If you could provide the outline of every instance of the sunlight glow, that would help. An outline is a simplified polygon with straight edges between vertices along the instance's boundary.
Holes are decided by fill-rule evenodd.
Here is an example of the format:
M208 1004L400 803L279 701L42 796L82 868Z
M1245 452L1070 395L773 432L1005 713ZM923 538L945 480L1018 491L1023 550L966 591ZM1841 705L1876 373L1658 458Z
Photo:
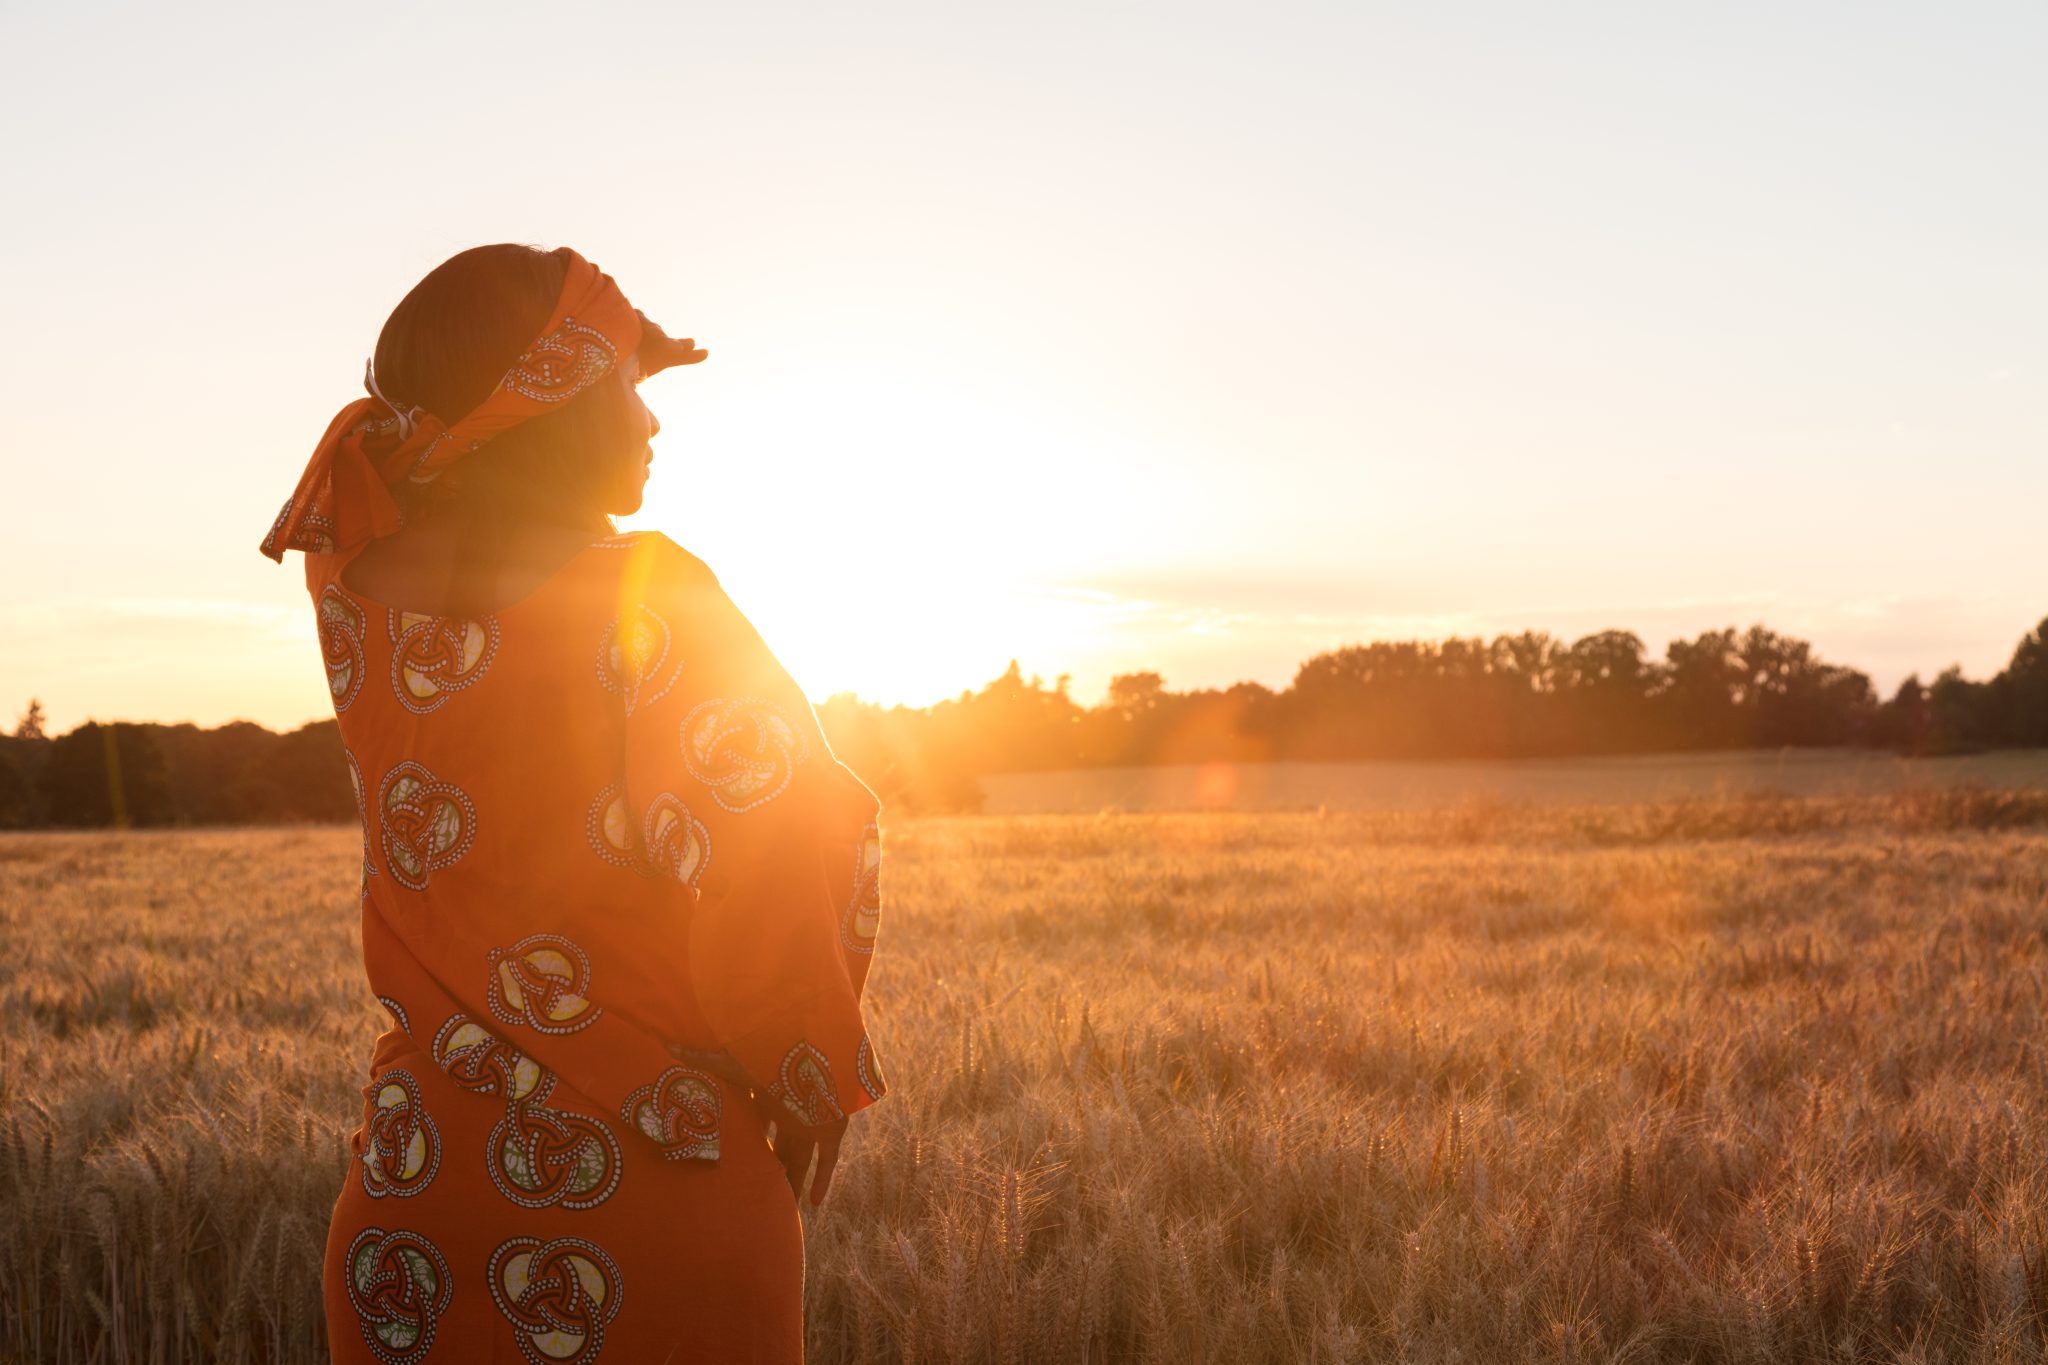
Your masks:
M1147 501L1140 474L1104 434L1076 424L1070 411L1045 409L1001 380L954 374L942 357L915 358L912 339L904 338L888 367L858 364L768 379L737 364L723 387L644 395L664 420L644 508L625 525L663 530L705 560L793 674L815 697L850 689L871 700L922 704L988 682L1013 658L1069 668L1095 636L1142 612L1147 604L1041 583L1048 563L1077 574L1161 549L1171 526L1124 515Z

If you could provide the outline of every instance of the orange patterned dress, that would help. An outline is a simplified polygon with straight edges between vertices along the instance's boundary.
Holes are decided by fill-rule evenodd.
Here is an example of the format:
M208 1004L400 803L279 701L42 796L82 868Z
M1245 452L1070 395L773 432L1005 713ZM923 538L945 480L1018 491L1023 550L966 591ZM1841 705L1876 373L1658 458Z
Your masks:
M859 1005L879 918L879 802L830 751L808 701L703 563L660 534L636 533L591 543L524 600L474 619L419 614L368 599L339 582L348 555L306 554L332 698L363 820L362 931L367 977L393 1022L376 1042L345 1185L333 1211L323 1273L330 1343L336 1361L717 1362L801 1359L802 1232L795 1203L749 1095L684 1056L722 1049L796 1117L813 1124L863 1108L884 1092Z

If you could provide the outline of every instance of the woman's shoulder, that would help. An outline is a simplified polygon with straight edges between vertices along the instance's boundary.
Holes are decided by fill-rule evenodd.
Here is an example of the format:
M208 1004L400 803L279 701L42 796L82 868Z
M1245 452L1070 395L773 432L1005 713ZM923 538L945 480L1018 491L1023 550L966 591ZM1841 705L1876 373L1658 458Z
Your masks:
M723 596L723 588L714 570L701 558L658 529L622 533L595 543L591 551L598 556L615 555L621 596L638 596L644 598L708 595Z
M593 543L593 550L618 552L627 559L635 559L676 572L698 575L715 580L716 576L704 561L662 531L649 529L624 532Z

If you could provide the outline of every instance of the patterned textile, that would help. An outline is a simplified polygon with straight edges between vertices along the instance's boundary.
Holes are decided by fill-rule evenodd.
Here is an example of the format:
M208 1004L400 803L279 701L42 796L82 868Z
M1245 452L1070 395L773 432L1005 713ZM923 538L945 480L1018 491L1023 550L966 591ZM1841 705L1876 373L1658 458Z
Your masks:
M801 1232L795 1205L748 1095L678 1054L724 1050L788 1113L811 1125L870 1105L885 1089L860 1007L880 914L878 800L831 752L805 697L703 563L664 536L644 532L590 544L525 599L481 618L435 617L368 599L339 581L346 554L308 553L307 581L363 828L362 929L367 979L393 1021L373 1050L349 1171L331 1221L325 1270L331 1348L337 1361L797 1359L800 1352Z

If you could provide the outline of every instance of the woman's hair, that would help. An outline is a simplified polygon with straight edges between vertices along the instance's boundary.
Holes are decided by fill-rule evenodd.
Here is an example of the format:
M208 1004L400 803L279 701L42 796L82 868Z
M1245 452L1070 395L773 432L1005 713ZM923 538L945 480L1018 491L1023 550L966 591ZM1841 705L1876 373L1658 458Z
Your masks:
M431 271L397 304L380 333L373 361L379 390L395 403L421 407L451 425L485 400L520 355L536 341L554 311L568 266L559 254L520 244L497 244L464 250ZM528 420L495 437L427 484L400 483L394 490L408 524L459 510L471 513L488 540L500 548L514 524L534 517L588 524L595 530L615 530L604 504L641 461L646 431L623 377L616 370L554 411Z

